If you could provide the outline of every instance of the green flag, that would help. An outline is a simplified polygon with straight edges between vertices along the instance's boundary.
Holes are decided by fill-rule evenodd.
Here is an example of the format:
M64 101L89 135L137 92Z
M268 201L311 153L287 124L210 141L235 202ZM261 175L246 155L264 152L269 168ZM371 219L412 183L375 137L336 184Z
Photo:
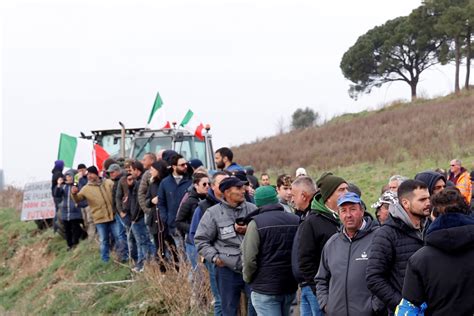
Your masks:
M193 112L190 110L188 110L188 111L180 124L180 126L182 126L183 127L187 125L191 119L193 115Z
M161 108L163 103L158 91L156 96L155 101L153 105L153 107L150 114L147 124L150 124L151 120L152 120L153 116L157 110Z
M66 167L71 167L73 166L74 159L77 146L77 140L75 137L65 134L61 133L60 138L60 142L58 152L58 160L63 160Z

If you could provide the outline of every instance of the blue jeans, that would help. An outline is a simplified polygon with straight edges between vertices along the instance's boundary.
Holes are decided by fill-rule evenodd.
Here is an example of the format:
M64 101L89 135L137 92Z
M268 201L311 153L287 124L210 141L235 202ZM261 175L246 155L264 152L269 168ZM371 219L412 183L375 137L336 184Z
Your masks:
M319 304L315 295L314 295L310 286L305 286L301 288L301 292L300 315L303 316L323 316L324 314L320 308Z
M125 228L129 253L129 257L135 262L139 261L138 260L138 253L137 244L133 234L131 231L131 223L129 215L127 215L123 218L120 218L120 222L121 221Z
M144 221L143 217L137 221L131 224L131 230L135 240L136 240L137 250L138 257L136 263L136 267L143 268L145 260L148 260L154 256L152 249L150 237Z
M191 264L191 265L194 271L196 269L197 263L198 254L197 249L194 245L186 243L185 242L185 246L186 254L187 258Z
M100 253L102 261L107 262L109 261L110 257L110 241L109 243L110 234L112 230L113 221L109 222L97 224L96 223L96 228L99 236L100 246Z
M121 261L127 261L128 259L128 250L127 239L125 231L125 227L121 220L120 216L117 214L115 214L115 218L112 224L111 228L111 232L114 238L115 242L116 251Z
M216 274L216 268L214 264L206 260L205 265L209 273L210 284L212 295L213 293L214 301L214 315L217 316L222 316L222 311L221 300L217 285Z
M247 314L248 316L257 315L252 305L250 295L250 287L243 281L243 277L241 274L237 273L226 267L216 267L217 283L221 300L222 308L222 312L224 316L231 316L236 315L240 307L240 295L241 291L244 291L248 299Z
M277 316L288 316L290 311L291 304L296 295L297 294L277 295L268 295L259 293L252 291L251 295L252 303L256 311L258 316L274 315Z

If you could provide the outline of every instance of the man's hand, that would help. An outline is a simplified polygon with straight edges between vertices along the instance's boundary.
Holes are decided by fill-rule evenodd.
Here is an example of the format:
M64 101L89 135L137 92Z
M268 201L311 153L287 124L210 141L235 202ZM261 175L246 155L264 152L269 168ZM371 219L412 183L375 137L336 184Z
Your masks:
M71 191L72 194L77 194L79 192L79 188L76 186L72 186Z
M157 205L158 201L158 196L157 196L153 198L152 198L151 202L156 205Z
M214 264L218 267L224 267L224 262L218 257L214 260Z
M121 218L125 218L127 214L126 212L119 211L119 214Z
M246 233L247 225L242 225L234 224L234 228L237 233L240 234L244 235Z
M64 183L64 179L61 177L60 176L57 180L57 185L59 186L63 184Z

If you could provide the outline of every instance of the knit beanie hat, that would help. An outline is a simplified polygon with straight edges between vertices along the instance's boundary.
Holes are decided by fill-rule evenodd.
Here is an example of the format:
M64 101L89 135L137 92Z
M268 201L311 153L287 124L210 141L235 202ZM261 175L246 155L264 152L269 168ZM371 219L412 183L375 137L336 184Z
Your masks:
M278 203L278 199L276 189L272 186L262 186L256 189L254 197L256 206L259 207L267 205L274 204Z
M98 169L94 166L91 166L87 168L88 173L90 173L94 174L99 175Z
M322 198L322 202L326 202L327 200L339 186L343 183L347 183L343 178L335 176L330 172L325 172L327 173L323 173L316 183L320 191Z

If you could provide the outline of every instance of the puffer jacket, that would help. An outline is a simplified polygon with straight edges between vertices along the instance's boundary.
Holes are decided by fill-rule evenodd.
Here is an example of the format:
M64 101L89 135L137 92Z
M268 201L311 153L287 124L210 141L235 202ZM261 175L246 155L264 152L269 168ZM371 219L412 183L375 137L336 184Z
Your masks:
M61 186L56 186L54 193L54 196L63 200L61 211L61 220L66 221L82 219L82 213L81 209L74 201L71 197L71 189L74 184L64 184Z
M404 298L418 307L425 301L427 308L424 315L474 315L474 218L469 215L458 213L447 213L440 216L430 225L425 239L427 244L418 251L409 259L402 293Z
M243 202L235 208L230 206L227 202L223 201L222 202L208 209L204 214L199 224L194 238L194 242L199 252L204 258L210 262L216 255L224 262L225 266L236 272L241 272L242 268L241 253L240 247L245 235L238 234L234 229L234 225L237 218L243 218L258 208L254 204L247 202Z
M408 260L413 254L423 246L423 237L427 227L427 221L424 222L422 230L416 229L411 222L406 212L399 203L390 206L390 217L384 225L375 232L367 266L366 277L367 285L373 294L383 301L392 313L402 298L401 293Z
M81 201L86 199L91 209L92 217L95 224L98 224L113 221L114 219L114 215L112 207L112 193L114 182L108 178L104 180L100 180L97 182L90 182L85 186L76 194L71 194L72 199L77 203L81 202Z

